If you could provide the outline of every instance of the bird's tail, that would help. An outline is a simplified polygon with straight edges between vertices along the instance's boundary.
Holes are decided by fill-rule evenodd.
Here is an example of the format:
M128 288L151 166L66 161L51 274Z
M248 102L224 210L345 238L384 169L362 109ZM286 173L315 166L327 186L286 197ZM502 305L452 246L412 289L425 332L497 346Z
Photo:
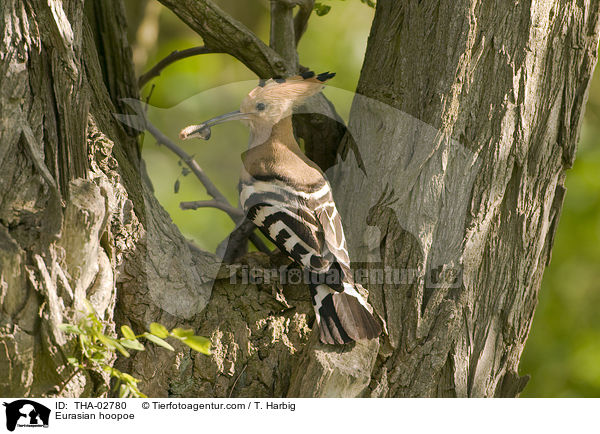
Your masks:
M360 294L352 287L346 284L344 291L338 292L325 284L311 286L312 297L320 332L321 343L330 344L344 344L352 341L373 339L379 336L382 331L381 326L367 307Z

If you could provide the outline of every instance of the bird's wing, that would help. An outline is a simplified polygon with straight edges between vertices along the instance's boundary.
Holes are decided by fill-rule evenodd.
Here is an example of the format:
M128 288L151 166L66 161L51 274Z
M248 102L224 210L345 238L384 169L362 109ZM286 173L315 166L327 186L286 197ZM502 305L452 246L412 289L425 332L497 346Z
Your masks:
M334 203L329 184L325 181L322 187L310 192L303 192L271 180L270 182L255 181L242 185L240 197L240 201L248 216L279 249L304 268L322 277L327 276L324 283L310 283L311 296L320 330L321 342L332 344L342 344L354 340L376 338L382 330L370 312L368 306L356 289L349 271L349 261L341 219Z
M321 273L327 271L335 259L328 248L327 237L332 235L325 234L317 212L315 208L321 205L327 206L331 197L330 187L326 182L319 188L312 192L298 191L278 182L267 182L256 181L242 185L240 199L243 209L247 211L247 216L279 249L304 268L316 273Z
M315 208L315 213L323 235L326 248L335 257L336 261L348 268L350 262L341 218L332 196L330 192Z

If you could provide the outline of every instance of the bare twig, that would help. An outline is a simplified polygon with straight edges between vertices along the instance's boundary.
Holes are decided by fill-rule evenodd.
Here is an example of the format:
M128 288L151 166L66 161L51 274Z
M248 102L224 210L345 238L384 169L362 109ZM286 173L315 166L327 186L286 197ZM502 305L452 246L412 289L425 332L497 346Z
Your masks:
M233 56L262 78L270 78L276 76L286 77L293 75L296 71L288 65L286 61L276 52L265 44L251 31L245 26L224 12L210 0L158 0L164 5L175 13L185 23L203 38L204 44L211 49L229 54Z
M299 0L298 2L299 10L294 18L294 30L295 42L296 46L297 46L301 38L306 30L308 23L310 17L314 7L315 0Z
M151 123L146 118L146 128L159 143L165 146L181 158L182 161L186 163L191 170L204 186L208 194L218 201L224 203L229 203L225 197L212 182L191 155L188 154L182 149L174 143Z
M175 50L161 60L153 67L145 73L140 76L138 80L138 86L141 88L150 80L155 77L159 76L163 69L175 62L186 58L202 54L217 53L220 51L210 49L204 46L199 46L179 51Z
M243 211L238 208L235 208L227 203L215 200L205 200L203 201L180 202L180 208L183 210L194 210L200 208L207 208L205 207L215 208L219 209L225 212L234 220L238 221L245 216L244 215Z
M207 193L211 196L224 208L234 209L229 203L225 197L212 182L194 159L182 149L174 143L151 123L148 119L144 118L145 127L159 143L165 146L181 158L205 187ZM265 253L271 253L268 248L253 230L245 234L255 246L259 250ZM242 211L236 216L228 212L228 214L236 224L240 224L244 218ZM233 241L237 241L237 238L229 238Z
M144 111L147 115L147 111L149 106L149 102L156 86L153 84L147 96L145 102Z
M242 370L239 375L238 375L231 388L228 398L231 398L232 394L237 383L239 379L246 369L248 365L249 364L245 364Z
M227 238L221 242L217 248L217 255L222 258L224 263L233 263L238 258L242 256L247 250L246 240L249 239L250 234L257 236L254 232L256 228L253 222L244 218L233 231L229 234ZM253 243L259 251L265 252L269 252L269 250L259 237L258 240L258 245L253 239Z
M78 367L78 368L74 370L66 380L65 380L56 394L56 396L60 396L64 391L66 387L75 376L76 375L82 371L82 369Z

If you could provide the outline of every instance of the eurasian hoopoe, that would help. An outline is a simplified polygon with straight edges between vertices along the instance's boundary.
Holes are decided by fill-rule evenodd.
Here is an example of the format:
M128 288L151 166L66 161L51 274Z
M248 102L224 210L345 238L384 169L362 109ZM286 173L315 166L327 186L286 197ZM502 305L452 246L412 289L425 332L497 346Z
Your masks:
M302 152L293 134L292 117L293 107L322 90L324 83L336 74L324 73L315 76L314 71L290 78L262 80L242 102L240 110L214 118L202 124L185 128L179 135L183 139L197 137L209 139L211 126L230 120L243 120L250 128L249 149L242 154L243 166L240 182L240 203L248 218L287 256L307 271L311 278L309 284L317 321L320 326L320 340L328 344L341 344L356 340L377 338L381 332L381 327L372 314L368 305L356 289L358 285L353 279L341 219L332 196L330 185L319 167Z

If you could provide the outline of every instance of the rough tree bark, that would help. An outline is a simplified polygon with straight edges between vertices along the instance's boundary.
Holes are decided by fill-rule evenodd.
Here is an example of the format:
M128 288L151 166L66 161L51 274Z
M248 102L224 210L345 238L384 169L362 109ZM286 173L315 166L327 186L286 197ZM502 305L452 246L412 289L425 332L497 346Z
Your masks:
M372 396L516 396L528 380L518 375L518 363L531 325L543 271L548 262L565 192L565 171L572 166L588 87L597 58L600 5L596 1L523 2L503 5L477 1L408 1L379 0L361 75L349 128L362 154L367 177L353 164L340 165L339 178L353 181L353 188L340 188L338 192L354 253L376 248L380 253L379 266L417 270L417 277L401 286L385 284L370 287L371 302L387 321L390 345L380 351L369 389ZM393 173L386 181L395 192L372 209L360 205L366 196L373 200L383 188L380 173ZM364 221L380 229L381 246L363 236Z
M527 382L517 374L518 361L531 323L543 270L548 261L564 194L564 172L572 165L579 128L598 45L599 2L563 0L555 4L529 2L491 7L478 1L379 1L342 155L345 160L329 170L353 254L370 270L386 268L405 270L403 282L369 284L370 301L386 322L389 335L371 343L338 348L322 346L311 332L312 308L303 285L230 283L244 264L259 272L285 264L278 255L248 254L240 265L222 266L213 255L191 248L153 196L140 160L135 130L125 128L113 115L130 110L121 99L138 97L121 1L35 1L5 0L0 5L0 169L0 396L49 396L72 372L64 366L73 344L56 326L75 317L87 296L110 326L128 324L140 332L152 321L193 328L213 341L213 355L207 358L178 346L174 354L152 347L116 364L142 380L141 388L150 396L516 396ZM204 16L221 12L209 1L161 0L202 36L206 45L223 43L214 34L239 42L232 30L240 31L242 44L228 50L262 76L291 72L275 51L248 35L249 31L233 20ZM105 379L82 373L67 384L63 396L86 396L104 393Z
M214 259L209 255L191 251L144 181L135 131L126 131L113 115L129 111L121 99L138 97L130 50L127 44L125 16L122 1L84 2L80 0L27 2L9 0L0 4L1 32L0 141L0 307L0 396L50 396L73 372L64 366L75 345L56 327L63 322L71 322L83 309L83 299L88 297L111 331L118 286L125 295L127 288L144 288L145 294L169 297L177 291L170 310L192 310L206 303L210 288L203 289L207 280L201 273L211 269ZM73 378L62 393L67 396L86 396L104 393L105 379L82 373Z

